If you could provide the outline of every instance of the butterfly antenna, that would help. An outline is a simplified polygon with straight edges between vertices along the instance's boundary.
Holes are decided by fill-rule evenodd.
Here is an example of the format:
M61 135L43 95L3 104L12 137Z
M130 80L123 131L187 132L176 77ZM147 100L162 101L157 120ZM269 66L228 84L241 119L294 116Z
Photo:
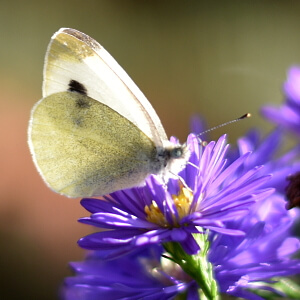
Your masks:
M202 132L198 134L197 133L197 137L198 137L204 134L212 131L221 127L226 126L230 124L247 118L251 117L251 115L252 114L248 113L246 114L245 114L238 118L224 123L211 128Z

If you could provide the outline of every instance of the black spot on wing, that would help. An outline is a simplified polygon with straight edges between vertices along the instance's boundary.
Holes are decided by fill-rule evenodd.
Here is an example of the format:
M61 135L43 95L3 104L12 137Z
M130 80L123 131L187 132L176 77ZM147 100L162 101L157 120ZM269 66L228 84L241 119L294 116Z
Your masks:
M69 86L68 91L75 92L77 92L83 95L87 95L87 90L85 86L81 83L75 80L70 80L69 84L67 85Z
M74 124L78 127L82 126L82 118L74 118L73 121Z
M77 99L76 100L76 107L80 109L86 109L90 107L91 105L91 104L88 99L87 97L81 97Z

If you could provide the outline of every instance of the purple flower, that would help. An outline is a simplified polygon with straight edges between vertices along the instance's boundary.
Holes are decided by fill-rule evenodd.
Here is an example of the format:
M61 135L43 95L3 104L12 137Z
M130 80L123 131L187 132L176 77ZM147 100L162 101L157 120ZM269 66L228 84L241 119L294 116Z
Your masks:
M214 266L215 275L220 287L220 291L230 294L234 296L249 299L264 299L250 293L249 289L266 289L277 293L276 289L271 284L276 282L271 278L278 277L288 276L300 273L300 260L290 258L300 247L299 239L291 236L291 229L297 215L297 211L287 211L285 208L285 201L282 196L275 194L266 199L255 204L251 209L246 217L227 222L226 226L230 228L238 228L246 233L244 237L229 236L212 233L211 239L210 260Z
M262 108L262 112L265 117L275 123L282 126L287 129L292 131L300 137L300 68L296 66L290 68L288 73L288 77L283 87L286 98L286 102L279 107L280 108L275 108L271 106L266 106Z
M295 147L283 154L281 154L283 145L285 144L283 140L283 133L281 129L277 128L262 140L259 130L255 129L248 132L248 134L238 140L236 149L230 153L231 155L231 159L235 159L251 150L252 154L247 161L243 164L241 172L244 172L251 169L257 165L264 165L263 173L267 174L272 174L272 178L264 184L264 187L270 187L275 188L278 193L285 194L285 190L288 184L288 176L300 170L300 163L299 159L300 147L299 145Z
M70 277L65 280L65 286L63 290L63 299L68 300L125 299L131 300L138 299L159 299L163 300L174 299L176 295L183 293L188 293L190 300L194 300L198 299L197 288L194 282L176 266L168 260L161 257L162 251L161 247L151 247L146 250L135 252L113 260L103 260L98 251L93 252L82 262L71 263L71 267L76 273L77 277ZM165 261L165 267L161 262Z
M204 133L208 128L204 117L198 114L195 114L191 116L190 121L190 132L195 133L193 134L199 135L200 133L201 140L207 141L208 139L209 141L209 136L205 133Z
M100 199L83 199L81 203L86 209L92 213L90 217L82 218L80 222L109 230L94 233L79 240L79 245L84 248L92 250L110 251L111 257L129 252L138 247L169 242L179 242L187 254L195 254L200 249L194 238L193 234L203 232L202 228L229 235L243 235L243 231L237 228L225 228L224 222L245 214L249 208L255 201L263 199L272 193L272 189L258 189L268 181L270 176L261 175L261 167L254 167L244 172L239 171L251 153L245 153L229 164L225 158L228 147L223 136L216 142L211 142L205 147L201 146L196 136L190 134L187 144L191 153L189 161L186 166L179 174L178 178L172 179L166 184L157 176L149 176L144 187L134 188L115 192Z
M237 229L245 232L245 236L231 236L216 232L208 233L210 240L209 259L213 266L213 270L220 292L247 299L263 299L248 289L265 290L282 295L282 291L275 289L276 278L300 273L300 261L290 257L300 248L300 241L291 235L291 228L296 217L296 212L285 210L285 201L279 195L272 195L266 199L258 202L253 206L243 218L238 217L225 223L228 228ZM185 294L185 299L192 300L199 299L198 290L202 288L175 263L167 258L159 246L155 245L144 250L128 254L112 260L103 260L103 254L100 250L90 253L85 261L70 264L77 275L66 279L64 293L64 299L68 300L119 299L174 299L180 294Z
M286 196L288 201L287 208L292 208L296 206L300 206L300 192L299 188L300 176L300 162L299 158L300 150L300 145L296 146L284 153L282 153L282 145L286 145L284 138L285 138L282 128L277 128L265 137L263 139L259 130L255 129L250 130L246 135L238 139L236 148L230 150L227 156L229 162L233 162L239 157L249 152L253 153L252 154L235 173L235 176L239 176L243 173L253 168L258 165L264 165L263 171L265 175L272 174L272 178L261 187L270 187L276 189L276 191ZM192 130L198 133L197 128L204 128L199 126L205 122L198 116L195 116L192 120Z

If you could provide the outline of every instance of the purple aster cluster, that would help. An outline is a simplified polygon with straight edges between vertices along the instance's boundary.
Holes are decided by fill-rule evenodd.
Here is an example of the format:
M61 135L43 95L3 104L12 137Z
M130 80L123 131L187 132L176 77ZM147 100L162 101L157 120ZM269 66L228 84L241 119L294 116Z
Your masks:
M272 278L292 275L300 272L300 260L291 259L292 254L300 248L299 240L292 236L291 229L297 213L285 210L285 202L281 196L274 195L256 203L245 216L226 222L226 227L242 230L246 233L242 236L232 236L213 232L209 233L210 247L208 256L214 270L215 278L218 283L220 292L247 299L264 299L249 290L254 289L270 290L281 296L281 292L272 287ZM65 300L93 299L174 299L179 295L184 295L185 299L194 300L199 299L199 287L194 279L182 270L180 266L166 257L162 248L156 244L145 249L122 256L113 260L104 260L102 251L94 251L88 255L85 261L70 264L78 276L66 278Z
M206 144L199 142L199 137L193 133L188 137L187 145L191 154L185 168L176 176L165 183L159 176L152 175L147 178L144 186L118 191L98 199L84 199L80 202L86 210L90 212L90 216L80 219L80 222L97 227L98 231L80 239L78 243L83 248L90 250L85 260L81 262L71 263L75 276L67 278L62 293L65 300L124 299L182 299L195 300L204 297L208 299L220 299L220 294L225 294L246 299L271 299L287 297L291 299L300 299L299 287L293 289L285 288L283 283L286 277L300 274L300 260L294 257L300 247L300 241L294 234L294 226L299 215L298 208L290 209L300 203L300 175L299 145L284 153L280 149L284 136L283 126L300 135L300 69L292 68L284 87L287 102L278 110L269 107L264 109L264 114L280 126L263 139L258 130L252 130L237 141L237 146L229 150L225 136Z

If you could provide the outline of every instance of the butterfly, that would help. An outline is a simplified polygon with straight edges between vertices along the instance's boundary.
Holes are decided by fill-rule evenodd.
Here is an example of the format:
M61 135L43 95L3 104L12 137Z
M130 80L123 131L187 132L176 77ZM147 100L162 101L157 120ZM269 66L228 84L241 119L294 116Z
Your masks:
M71 197L86 197L103 195L118 190L142 184L149 174L165 174L169 172L176 172L184 166L189 154L186 145L170 143L158 116L148 100L126 73L108 52L96 41L87 35L74 29L62 28L52 36L46 54L44 68L43 89L43 98L35 104L31 112L28 131L28 142L34 163L38 171L45 182L55 192Z

